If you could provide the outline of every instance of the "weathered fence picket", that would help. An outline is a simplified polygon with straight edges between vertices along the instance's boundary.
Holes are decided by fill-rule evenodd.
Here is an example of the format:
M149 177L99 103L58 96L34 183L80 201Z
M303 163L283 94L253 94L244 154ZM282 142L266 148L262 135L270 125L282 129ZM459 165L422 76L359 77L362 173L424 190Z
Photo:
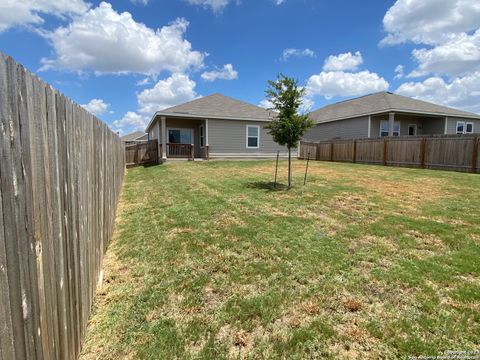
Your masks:
M435 135L433 136L409 136L374 138L344 139L335 139L316 142L301 142L299 154L299 158L306 158L306 153L315 154L314 160L377 164L389 166L418 167L422 168L450 170L468 172L480 172L480 152L479 139L477 135Z
M116 207L123 180L125 165L124 147L119 137L102 122L15 62L0 53L0 359L76 359L80 352L105 249L112 236Z

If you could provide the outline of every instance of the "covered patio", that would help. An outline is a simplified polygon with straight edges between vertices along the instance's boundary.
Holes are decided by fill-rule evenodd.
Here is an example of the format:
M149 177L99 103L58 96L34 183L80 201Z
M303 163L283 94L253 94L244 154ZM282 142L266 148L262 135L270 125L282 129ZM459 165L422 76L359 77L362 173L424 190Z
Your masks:
M434 135L444 134L447 122L447 117L428 114L390 112L386 113L373 115L369 116L369 128L368 137L399 136Z
M158 124L158 129L153 131L158 131L159 147L159 153L163 161L169 158L204 159L209 159L208 130L208 119L202 119L183 116L162 116Z

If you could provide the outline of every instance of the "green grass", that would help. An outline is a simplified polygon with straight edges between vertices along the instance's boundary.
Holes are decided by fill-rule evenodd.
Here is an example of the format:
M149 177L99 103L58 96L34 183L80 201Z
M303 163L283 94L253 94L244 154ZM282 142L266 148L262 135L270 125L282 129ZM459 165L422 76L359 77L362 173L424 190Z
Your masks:
M480 175L460 173L319 162L310 163L309 183L303 187L304 162L294 162L294 187L288 191L281 187L276 192L270 187L275 164L269 161L237 162L176 162L160 166L129 169L118 210L115 235L104 259L105 285L97 291L95 305L82 355L83 359L138 359L309 358L404 358L410 355L438 355L447 350L471 350L480 348ZM282 162L280 173L284 176L286 163Z

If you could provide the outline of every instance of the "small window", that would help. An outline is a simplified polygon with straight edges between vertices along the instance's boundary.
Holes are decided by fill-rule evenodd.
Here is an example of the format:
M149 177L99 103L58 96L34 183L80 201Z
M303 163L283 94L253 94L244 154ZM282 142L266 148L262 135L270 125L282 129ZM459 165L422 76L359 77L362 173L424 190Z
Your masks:
M199 129L200 147L203 148L204 146L204 126L202 125L200 125Z
M474 124L471 122L467 122L465 128L465 130L466 134L470 134L474 132Z
M456 125L456 134L464 134L465 132L465 122L461 121L458 121Z
M380 124L380 136L382 137L389 136L389 121L387 120L382 120ZM394 123L393 132L393 136L400 136L400 122L396 121Z
M400 136L400 122L394 122L393 132L393 136Z
M247 125L247 148L259 148L259 126L253 125Z
M417 125L415 124L409 124L408 127L408 134L409 136L413 136L417 135Z
M389 134L389 122L387 121L381 121L380 128L380 135L381 137L388 136Z

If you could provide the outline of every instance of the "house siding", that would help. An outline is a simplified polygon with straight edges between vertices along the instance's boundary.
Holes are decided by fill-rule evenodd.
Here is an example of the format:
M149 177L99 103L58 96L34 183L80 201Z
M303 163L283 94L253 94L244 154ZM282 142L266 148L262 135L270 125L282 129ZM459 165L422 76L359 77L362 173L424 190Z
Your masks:
M148 140L153 140L158 139L156 140L160 139L159 128L159 122L157 122L150 130L148 134Z
M456 134L456 125L457 121L473 122L474 126L474 133L480 133L480 120L466 118L454 117L448 117L447 120L447 134Z
M280 146L274 142L272 137L265 128L266 122L247 121L235 120L226 120L208 119L208 126L209 152L210 157L270 157L275 156L277 151L281 151L282 156L287 153L286 147ZM246 143L246 137L247 125L258 125L260 128L260 135L259 148L247 148Z
M358 117L354 118L323 123L318 124L309 130L303 137L305 141L316 141L334 138L361 138L368 137L368 115L363 117Z

